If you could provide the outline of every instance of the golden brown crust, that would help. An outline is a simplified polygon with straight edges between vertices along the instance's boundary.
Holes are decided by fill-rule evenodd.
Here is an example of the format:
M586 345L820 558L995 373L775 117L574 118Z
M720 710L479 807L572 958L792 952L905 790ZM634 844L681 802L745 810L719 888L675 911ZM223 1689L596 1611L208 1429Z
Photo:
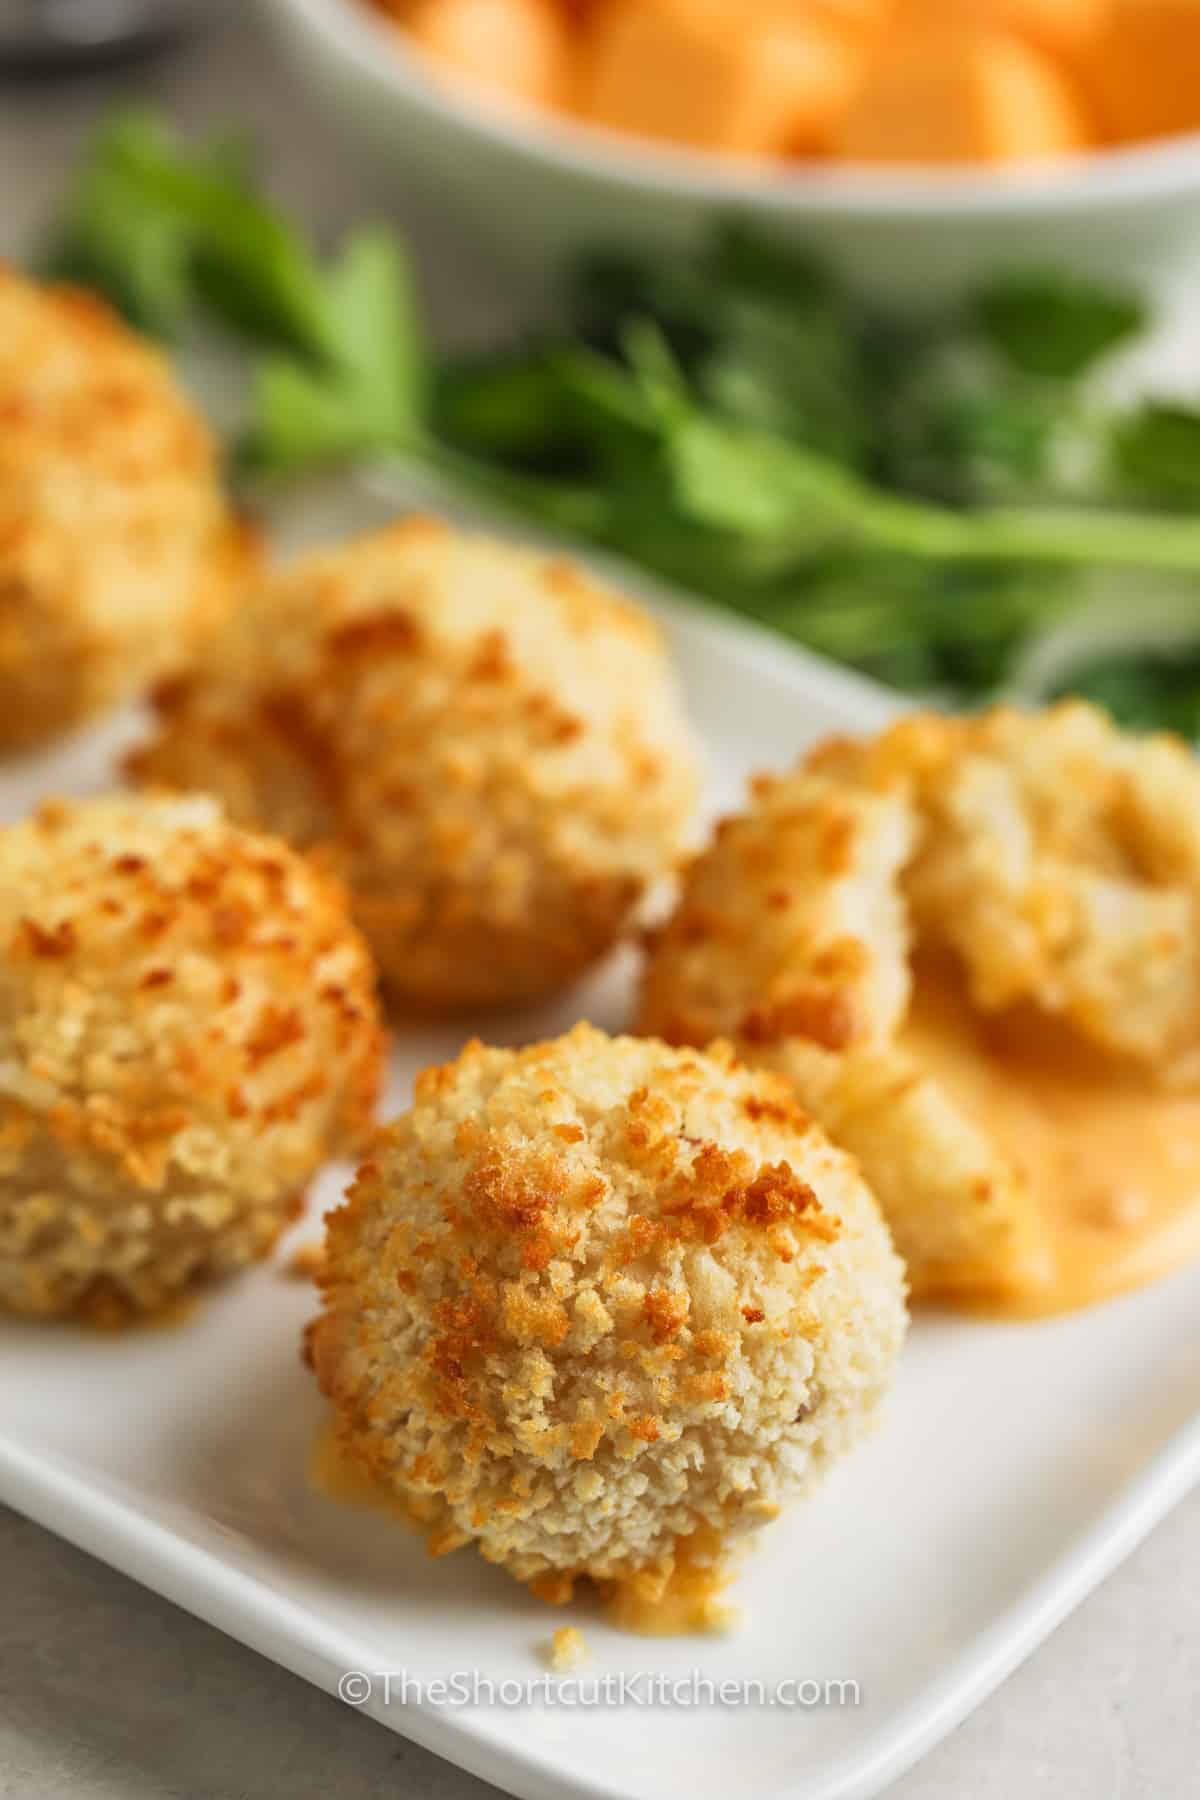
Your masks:
M383 1058L370 960L347 919L344 896L281 843L230 828L208 800L117 799L45 805L32 821L0 832L0 1301L19 1310L53 1313L88 1306L100 1291L137 1310L157 1309L192 1281L262 1256L294 1213L310 1177L327 1157L360 1142L370 1124Z
M35 743L144 688L181 660L219 623L254 557L253 543L233 517L221 493L216 449L197 412L179 389L164 358L127 328L97 297L67 288L39 288L0 264L0 749Z
M701 1525L736 1533L756 1523L857 1435L887 1382L905 1324L900 1272L875 1206L850 1164L797 1109L783 1082L739 1068L726 1050L704 1056L578 1027L565 1038L514 1052L470 1046L454 1064L425 1072L412 1110L378 1136L344 1207L328 1219L323 1311L307 1340L316 1375L335 1406L344 1449L379 1480L425 1508L442 1548L470 1540L523 1579L586 1573L606 1579L660 1566Z
M159 735L132 765L141 778L219 793L237 820L273 829L310 850L347 882L389 989L402 1004L435 1010L519 1000L551 991L580 973L615 942L646 886L670 867L695 797L694 760L657 633L648 619L564 562L452 532L435 520L413 518L340 548L308 556L264 585L191 680L173 683L159 695Z
M1062 1021L1101 1050L1132 1059L1167 1083L1191 1085L1200 1074L1200 765L1184 741L1163 734L1139 739L1121 733L1095 707L1067 702L1034 717L1001 707L968 724L947 725L937 742L923 744L916 793L928 823L908 883L918 931L960 958L975 1005L990 1013L1025 1002ZM905 751L902 727L892 756Z
M975 1006L985 1012L1032 1004L1108 1054L1131 1059L1168 1085L1194 1082L1200 1045L1200 767L1181 741L1125 737L1094 709L1074 702L1031 716L1004 707L970 721L929 715L905 719L873 740L830 739L786 779L759 783L750 811L727 825L690 873L675 917L656 940L645 978L642 1027L685 1043L728 1034L749 1059L788 1073L802 1099L859 1158L889 1217L915 1290L974 1297L1018 1287L1044 1255L1040 1221L1018 1167L909 1056L899 1040L908 1008L914 944L958 961Z

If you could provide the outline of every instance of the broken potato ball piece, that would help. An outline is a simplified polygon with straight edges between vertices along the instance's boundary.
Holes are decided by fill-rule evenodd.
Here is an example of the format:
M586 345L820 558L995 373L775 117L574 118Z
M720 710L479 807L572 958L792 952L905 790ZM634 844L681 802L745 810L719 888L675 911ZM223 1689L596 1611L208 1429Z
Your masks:
M695 1599L699 1569L717 1575L726 1545L770 1517L861 1437L889 1385L906 1326L903 1272L876 1204L853 1164L800 1109L784 1081L739 1067L726 1047L704 1054L576 1026L566 1037L515 1051L471 1044L456 1061L420 1076L413 1109L378 1135L345 1205L329 1217L323 1311L311 1327L307 1346L345 1455L430 1525L435 1552L469 1544L550 1599L568 1598L574 1577L629 1585L646 1600L664 1596L684 1568Z
M401 1005L432 1012L531 1000L558 990L608 951L626 929L645 889L673 867L698 788L693 752L660 636L651 619L562 559L456 531L434 519L413 518L345 545L306 556L252 593L198 670L160 696L158 737L132 762L135 775L169 786L214 791L239 822L279 832L344 878L391 997Z
M748 812L725 823L690 873L677 911L657 942L646 975L641 1022L645 1030L685 1044L728 1035L747 1059L787 1074L799 1098L858 1159L906 1260L914 1295L1039 1313L1080 1305L1148 1279L1200 1249L1200 765L1180 739L1126 735L1089 705L1065 703L1038 714L1002 708L973 719L911 716L871 740L836 740L816 749L792 775L758 782Z
M64 287L41 287L0 266L0 751L30 747L145 689L186 658L222 617L253 559L247 534L238 526L222 493L216 448L201 417L180 388L165 358L94 295Z
M200 1279L223 1275L264 1255L296 1212L310 1178L329 1156L359 1147L372 1119L383 1049L369 958L338 889L284 845L229 826L209 799L120 798L46 804L32 820L0 830L0 1305L30 1314L81 1314L104 1324L164 1308Z

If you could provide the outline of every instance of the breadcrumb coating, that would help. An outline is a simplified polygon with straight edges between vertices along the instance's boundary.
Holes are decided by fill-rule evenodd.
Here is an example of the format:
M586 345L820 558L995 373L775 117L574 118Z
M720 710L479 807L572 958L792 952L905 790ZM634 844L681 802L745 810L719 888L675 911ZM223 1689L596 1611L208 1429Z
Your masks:
M266 1254L325 1158L359 1146L370 1125L384 1053L369 959L337 888L283 844L229 826L209 799L122 798L45 804L31 821L0 830L0 1304L28 1313L82 1312L98 1319L160 1309L199 1278L223 1274Z
M311 851L345 880L392 997L410 1007L436 1011L525 1000L554 991L579 974L618 939L644 889L672 866L697 791L693 754L657 629L646 616L562 560L457 531L418 516L343 546L309 555L265 583L190 679L170 685L160 696L158 739L133 760L134 774L170 786L215 791L238 821L274 830Z
M802 1112L784 1081L739 1067L725 1046L703 1054L578 1026L564 1038L512 1052L471 1044L456 1062L424 1072L412 1110L378 1135L345 1206L329 1217L323 1312L310 1329L308 1348L321 1387L333 1402L344 1452L427 1518L436 1552L474 1542L486 1558L556 1594L577 1574L613 1581L669 1572L676 1556L713 1561L726 1541L764 1522L861 1436L890 1381L905 1329L903 1273L876 1205L853 1165Z
M914 956L947 955L961 967L973 1006L985 1014L1029 1006L1108 1054L1131 1060L1165 1085L1194 1084L1200 1068L1200 765L1181 740L1124 735L1097 709L1072 701L1034 715L1003 707L974 719L911 716L871 740L838 739L819 748L790 776L758 782L748 813L726 823L690 873L679 907L652 954L645 981L641 1027L682 1044L728 1035L749 1060L783 1071L833 1135L860 1159L906 1258L914 1291L968 1296L1000 1289L1042 1254L1036 1209L1020 1170L899 1043L912 989Z
M220 489L217 455L208 432L160 354L130 330L98 297L68 288L36 286L0 264L0 750L33 744L148 686L191 654L200 638L220 620L251 558L248 538L234 521Z
M554 1632L551 1641L548 1659L549 1667L556 1673L566 1673L580 1666L589 1659L590 1652L584 1634L576 1627L564 1626Z

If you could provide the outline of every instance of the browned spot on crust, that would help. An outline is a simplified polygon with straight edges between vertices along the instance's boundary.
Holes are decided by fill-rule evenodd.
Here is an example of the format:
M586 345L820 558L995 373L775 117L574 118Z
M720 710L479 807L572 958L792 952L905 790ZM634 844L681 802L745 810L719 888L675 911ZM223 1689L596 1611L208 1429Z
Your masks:
M22 918L18 932L23 942L16 947L37 958L47 960L62 959L71 955L77 946L77 936L75 928L70 921L63 921L48 930L29 918Z
M635 1261L651 1252L664 1234L664 1228L661 1223L641 1214L631 1216L628 1222L618 1260L626 1263Z
M690 1295L684 1290L673 1290L655 1287L646 1294L643 1304L643 1317L656 1343L662 1344L676 1336L682 1328L690 1310Z
M870 964L870 952L860 938L843 937L835 940L817 952L812 959L813 972L825 980L831 981L856 979L865 973Z
M396 608L365 615L333 628L326 640L328 649L337 657L414 652L422 644L423 636L420 624L408 611Z
M485 632L480 638L467 672L469 679L484 682L502 681L510 677L515 671L507 635L498 628Z
M686 1385L689 1395L694 1399L701 1402L718 1403L728 1398L729 1388L727 1381L718 1371L697 1371L689 1377Z
M212 925L214 935L218 941L231 946L239 944L244 941L254 923L254 915L247 906L234 903L224 903L213 908Z
M824 1214L812 1186L798 1178L786 1161L757 1169L746 1151L727 1152L709 1141L702 1146L690 1170L673 1181L663 1203L663 1216L680 1236L695 1236L714 1243L734 1222L765 1229L796 1223L810 1234L827 1240L837 1236L837 1223Z
M463 1184L463 1198L483 1229L513 1233L522 1238L521 1255L523 1266L535 1270L544 1268L553 1253L555 1238L549 1221L555 1205L566 1196L568 1184L564 1165L552 1154L540 1153L515 1159L501 1146L484 1146Z
M257 1068L274 1056L305 1039L304 1020L296 1007L281 1007L268 1004L259 1015L255 1028L246 1045L246 1056L251 1067Z
M791 1036L804 1038L834 1052L843 1051L853 1043L858 1028L851 997L844 992L822 988L795 991L777 1001L752 1008L741 1023L740 1034L750 1044L757 1046L775 1044Z
M693 1347L697 1355L703 1357L726 1358L732 1347L731 1341L727 1334L714 1328L709 1328L697 1333L693 1341Z
M601 1421L592 1419L577 1420L572 1430L570 1447L572 1456L577 1460L591 1460L604 1435L605 1427Z
M481 1359L496 1348L495 1293L487 1282L476 1280L472 1291L438 1303L432 1315L439 1334L430 1341L425 1354L434 1379L434 1406L447 1416L480 1422L486 1417L476 1396L474 1379Z
M563 1305L554 1296L514 1286L506 1293L504 1305L504 1325L519 1343L537 1342L553 1349L563 1342L569 1329L569 1318Z
M157 714L165 719L183 711L195 696L198 685L195 675L190 673L180 673L161 678L150 690L150 703ZM145 748L132 751L125 763L126 770L135 775L140 775L146 760Z
M699 1046L707 1042L711 1033L704 1021L680 1010L668 1014L655 1028L655 1035L672 1047Z
M852 816L847 813L835 815L827 821L822 831L818 853L824 873L833 879L844 874L852 867L855 834L855 823Z
M303 695L283 688L261 692L257 699L257 709L261 723L294 750L320 780L327 783L333 779L333 765L325 735L315 726Z
M765 1121L804 1130L809 1129L811 1122L797 1100L783 1092L775 1094L749 1094L744 1101L744 1112L752 1122L759 1123Z

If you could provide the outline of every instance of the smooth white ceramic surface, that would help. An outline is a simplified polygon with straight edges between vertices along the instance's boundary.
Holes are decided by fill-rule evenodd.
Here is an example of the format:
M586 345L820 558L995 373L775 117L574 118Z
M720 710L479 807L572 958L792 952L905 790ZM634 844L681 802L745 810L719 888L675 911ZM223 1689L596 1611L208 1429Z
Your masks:
M822 1706L447 1707L383 1704L381 1672L427 1680L460 1674L523 1682L542 1674L538 1651L561 1618L467 1553L434 1563L401 1527L313 1492L305 1471L323 1410L296 1350L313 1297L275 1262L216 1295L183 1325L114 1338L11 1321L0 1326L0 1497L330 1692L351 1669L376 1677L370 1711L383 1722L530 1800L599 1795L634 1800L686 1792L697 1800L866 1800L920 1755L1001 1679L1200 1476L1200 1371L1194 1349L1200 1268L1089 1313L1020 1327L925 1316L916 1325L879 1432L812 1500L764 1532L737 1587L745 1623L730 1638L637 1639L581 1615L592 1653L586 1677L636 1671L713 1680L857 1682L859 1704ZM789 652L785 645L689 607L667 606L665 616L710 766L709 804L727 806L752 768L785 763L821 731L878 724L892 706L876 689ZM113 757L139 726L132 715L0 778L0 816L15 816L40 792L103 786ZM613 1028L629 1018L632 960L622 955L593 982L548 1010L492 1021L490 1035L516 1040L587 1015ZM288 534L294 541L363 523L379 499L327 491L305 495ZM419 1065L454 1052L463 1033L451 1027L398 1038L389 1103L400 1104ZM343 1172L331 1170L312 1199L311 1219L338 1197Z
M330 119L366 146L401 191L419 180L517 263L543 262L604 239L661 246L685 241L720 210L740 210L824 255L865 290L925 306L943 302L986 271L1040 263L1144 282L1166 279L1200 260L1200 136L1195 135L1048 164L1001 171L931 171L797 165L776 170L748 161L645 144L584 125L502 105L432 79L418 55L361 0L259 0L289 66Z

